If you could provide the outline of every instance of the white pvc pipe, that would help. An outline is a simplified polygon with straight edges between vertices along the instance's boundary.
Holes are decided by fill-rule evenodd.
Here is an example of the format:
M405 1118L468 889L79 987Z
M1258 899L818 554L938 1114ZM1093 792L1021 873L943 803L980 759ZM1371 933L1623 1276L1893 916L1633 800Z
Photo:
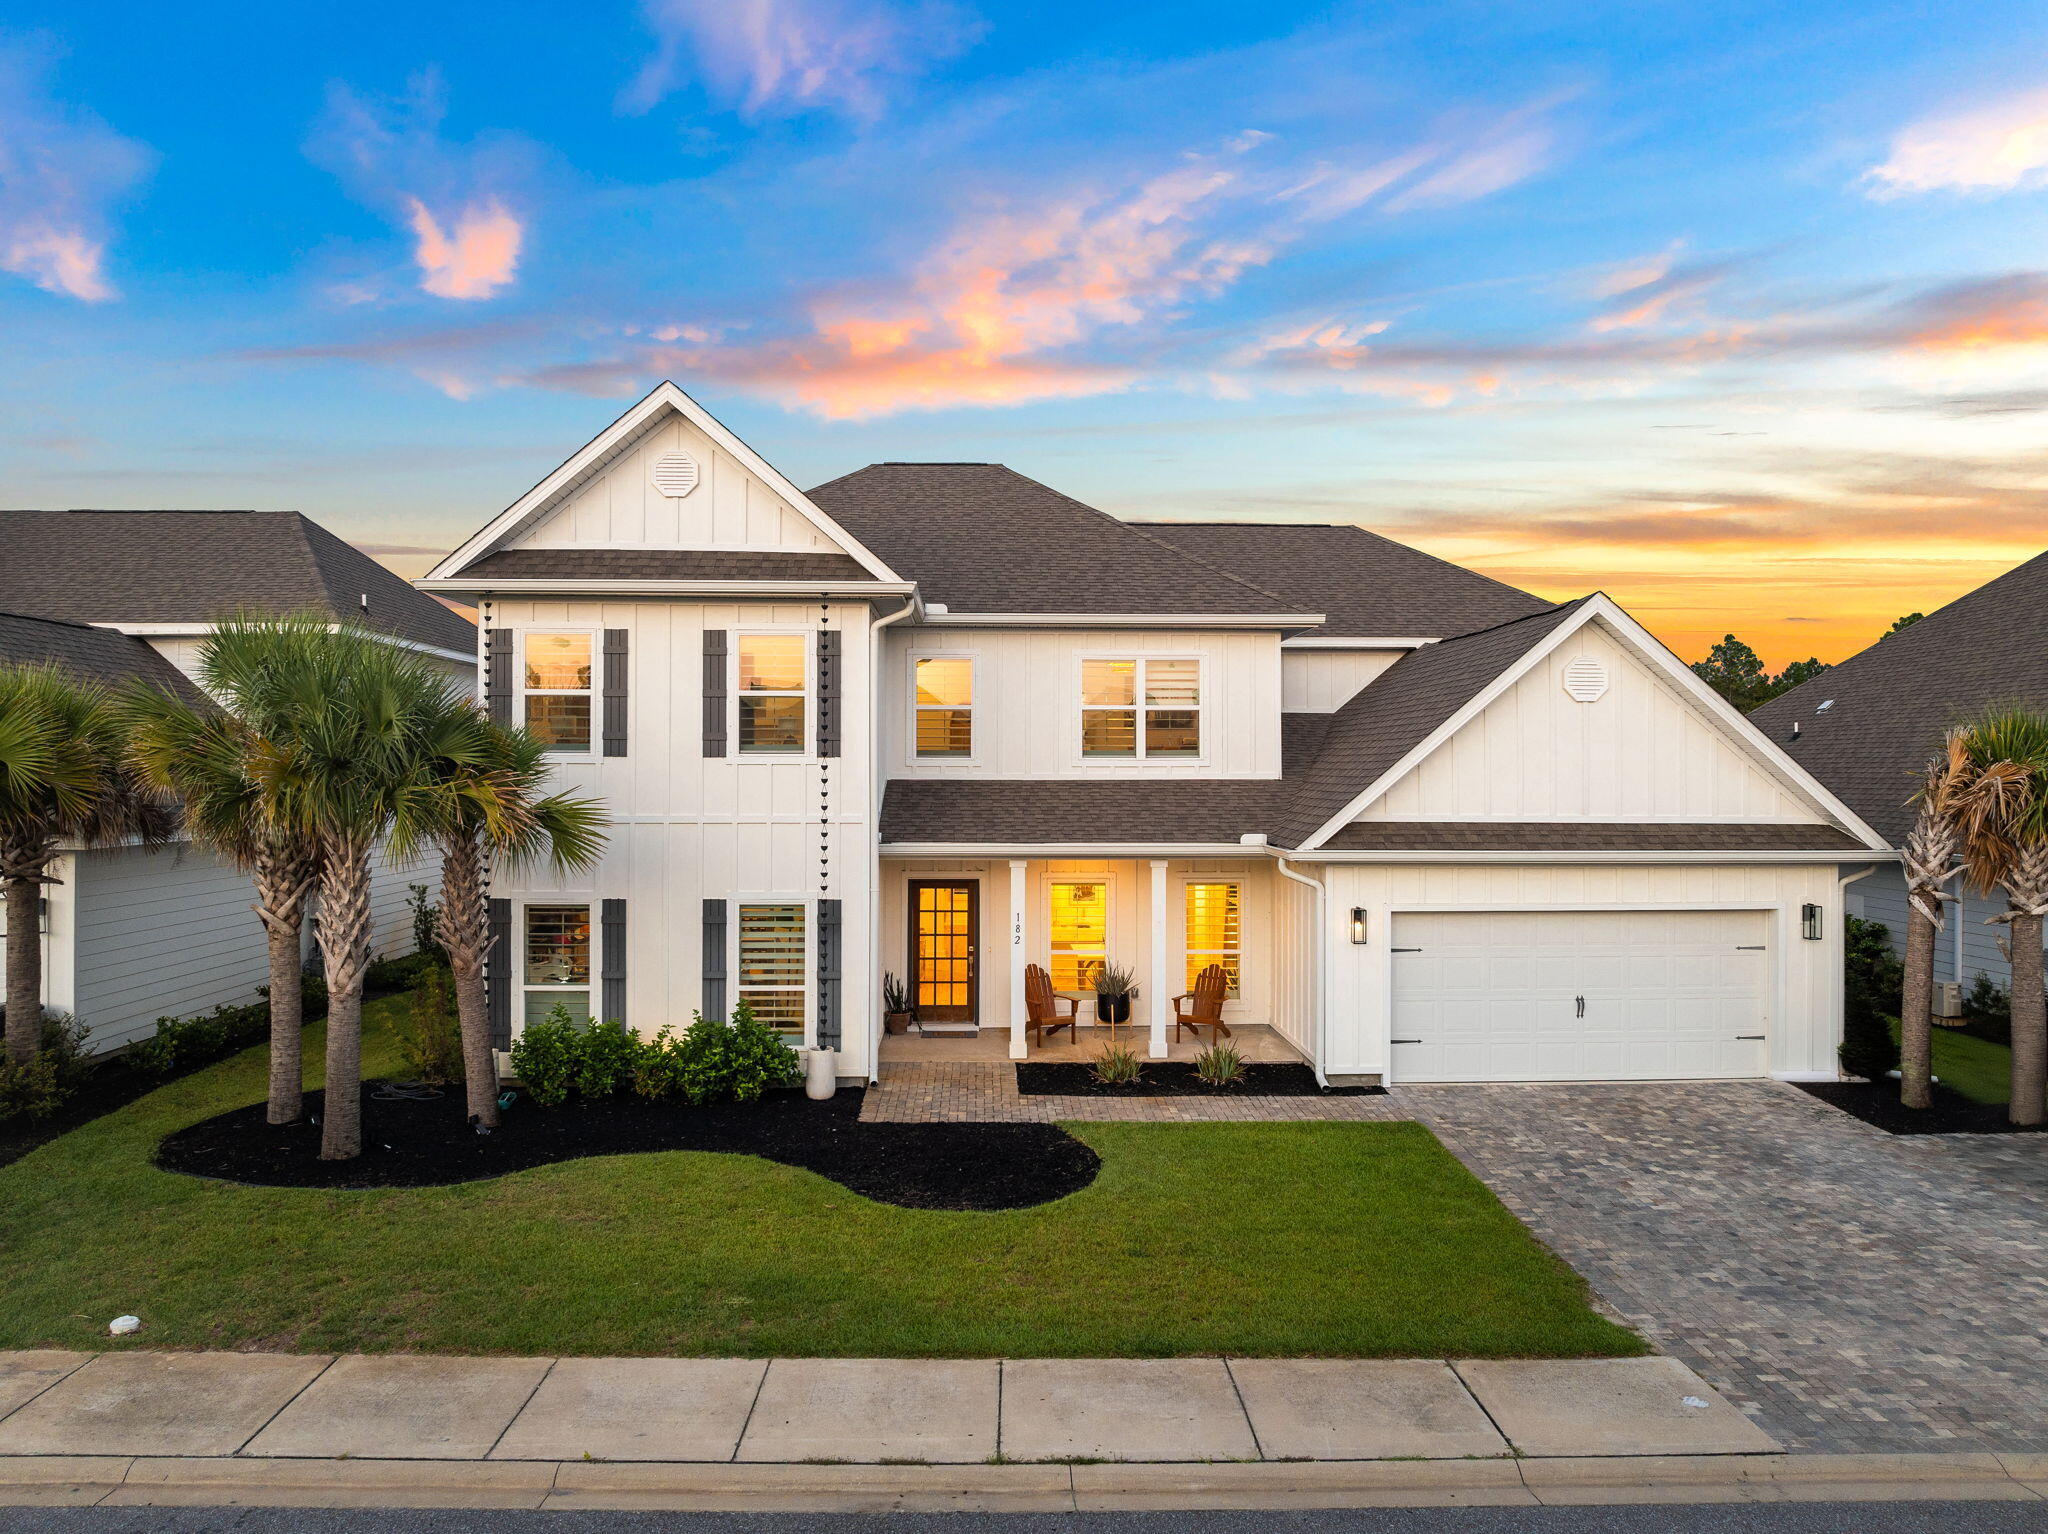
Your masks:
M880 656L881 630L909 617L919 607L919 599L914 592L900 610L871 620L869 632L869 688L870 780L868 837L869 855L868 951L867 1001L868 1030L866 1077L871 1085L879 1082L879 1052L881 1032L874 1003L881 983L882 921L882 886L880 874L881 815L884 792L883 763L884 718L881 703L884 681Z
M1276 869L1284 877L1310 888L1315 897L1314 934L1314 1014L1312 1028L1314 1043L1311 1065L1319 1086L1327 1088L1328 1084L1324 1061L1326 1053L1328 984L1327 979L1327 890L1320 880L1310 878L1290 868L1286 857L1276 854Z

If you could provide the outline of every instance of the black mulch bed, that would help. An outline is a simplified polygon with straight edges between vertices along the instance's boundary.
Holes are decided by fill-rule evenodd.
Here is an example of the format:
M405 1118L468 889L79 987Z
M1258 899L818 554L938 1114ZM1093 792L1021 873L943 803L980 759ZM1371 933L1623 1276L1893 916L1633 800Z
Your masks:
M1294 1097L1383 1095L1384 1088L1372 1086L1320 1087L1311 1068L1295 1063L1246 1065L1244 1079L1230 1087L1213 1087L1199 1080L1190 1062L1147 1062L1136 1084L1111 1087L1096 1079L1089 1063L1027 1062L1016 1065L1017 1088L1021 1095L1125 1097Z
M306 1094L307 1119L295 1125L268 1127L262 1103L234 1110L165 1137L155 1163L166 1170L263 1186L351 1189L434 1186L478 1180L580 1157L681 1150L750 1154L816 1172L867 1198L914 1209L1001 1210L1034 1206L1074 1193L1094 1181L1101 1162L1092 1149L1053 1125L860 1123L862 1092L844 1089L825 1102L812 1102L796 1091L772 1092L756 1104L689 1105L624 1097L545 1109L521 1101L505 1114L500 1130L480 1137L467 1124L459 1087L427 1102L380 1099L373 1085L363 1103L363 1155L337 1164L317 1159L322 1093Z
M1804 1091L1891 1134L1996 1134L2041 1131L2045 1126L2016 1126L2009 1121L2005 1104L1982 1104L1938 1083L1933 1087L1931 1106L1923 1110L1908 1109L1900 1103L1898 1082L1834 1082L1798 1083Z

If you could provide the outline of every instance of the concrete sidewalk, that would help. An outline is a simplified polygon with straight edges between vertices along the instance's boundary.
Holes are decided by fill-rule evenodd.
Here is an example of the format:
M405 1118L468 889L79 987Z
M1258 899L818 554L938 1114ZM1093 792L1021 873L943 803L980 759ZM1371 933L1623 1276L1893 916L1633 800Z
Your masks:
M1677 1361L1666 1358L1527 1361L1192 1359L1157 1360L561 1359L43 1351L0 1354L0 1456L552 1462L611 1461L724 1464L991 1464L1425 1460L1775 1454L1779 1446Z

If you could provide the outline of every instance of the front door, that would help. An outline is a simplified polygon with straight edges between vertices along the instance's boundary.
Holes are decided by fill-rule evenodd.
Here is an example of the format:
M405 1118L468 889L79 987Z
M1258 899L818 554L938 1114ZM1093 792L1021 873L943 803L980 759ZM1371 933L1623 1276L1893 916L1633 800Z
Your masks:
M913 881L909 885L911 927L909 965L916 1017L925 1022L976 1022L978 1014L978 881Z

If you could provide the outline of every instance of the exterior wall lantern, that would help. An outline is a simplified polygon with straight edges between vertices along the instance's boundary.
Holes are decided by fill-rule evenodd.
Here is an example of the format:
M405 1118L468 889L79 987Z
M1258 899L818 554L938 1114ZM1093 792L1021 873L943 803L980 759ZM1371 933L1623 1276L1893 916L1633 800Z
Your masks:
M1814 903L1804 903L1802 907L1802 935L1805 940L1814 941L1820 940L1823 934L1822 921L1822 907Z
M1365 907L1353 907L1350 914L1350 942L1355 945L1362 945L1367 942L1368 928L1368 913Z

